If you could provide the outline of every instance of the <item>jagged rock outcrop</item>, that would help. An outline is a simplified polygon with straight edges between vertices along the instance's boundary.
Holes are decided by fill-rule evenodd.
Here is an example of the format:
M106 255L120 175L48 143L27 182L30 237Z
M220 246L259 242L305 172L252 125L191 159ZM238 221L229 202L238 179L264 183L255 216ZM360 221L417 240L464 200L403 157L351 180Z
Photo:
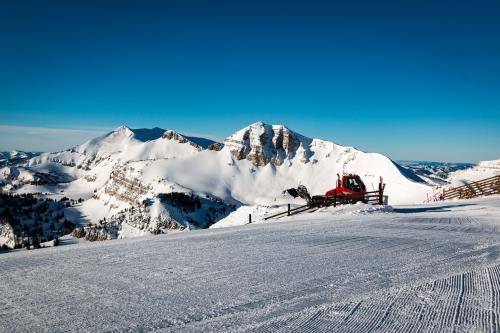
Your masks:
M306 163L308 160L307 156L311 154L309 147L311 140L296 133L281 125L268 125L261 122L257 122L235 133L224 140L224 144L230 151L237 160L246 159L250 161L257 166L263 166L269 163L276 165L281 165L285 159L293 159L299 152L302 156L301 160Z
M117 214L110 219L110 223L118 226L119 230L119 237L127 236L126 233L140 233L161 234L176 230L179 231L186 229L184 226L170 216L155 215L153 216L147 208L142 208L138 209L130 208Z
M223 218L235 210L236 206L227 204L219 198L208 195L201 197L192 193L172 192L168 193L160 193L152 198L145 199L142 205L130 206L120 211L109 218L105 218L81 228L75 229L71 235L91 241L97 241L151 234L160 234L187 229L197 229L206 228Z
M0 247L5 247L11 249L15 248L16 244L16 237L14 231L12 227L7 221L0 219Z
M133 236L149 234L159 234L166 233L170 231L180 231L185 229L185 227L169 216L152 216L146 208L135 208L131 207L122 211L107 220L102 220L97 223L90 224L82 228L76 228L72 233L73 237L83 238L89 241L102 241Z
M223 149L224 148L224 144L223 143L215 142L217 143L210 144L207 149L210 150L215 151L219 151Z
M85 240L92 241L102 241L107 240L116 239L118 234L118 229L113 226L102 227L102 226L91 225L84 228L84 236Z
M78 238L83 238L85 235L84 228L77 227L79 228L76 228L72 231L70 235Z
M162 136L163 139L179 141L177 142L182 143L187 143L200 151L203 150L203 147L187 139L187 138L173 130L167 130Z
M125 173L123 169L119 168L115 168L111 173L109 179L104 189L104 193L115 198L137 207L142 206L141 196L147 193L147 188L142 185L141 180L137 178L131 177Z

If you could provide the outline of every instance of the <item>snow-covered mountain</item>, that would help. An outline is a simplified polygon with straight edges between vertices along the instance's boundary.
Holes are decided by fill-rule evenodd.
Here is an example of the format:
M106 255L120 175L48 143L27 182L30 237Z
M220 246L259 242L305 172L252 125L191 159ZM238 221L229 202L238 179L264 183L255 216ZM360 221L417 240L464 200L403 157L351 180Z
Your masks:
M79 206L70 208L67 214L82 224L89 223L87 230L95 238L122 237L137 234L165 232L172 229L204 228L222 219L235 209L247 205L272 205L289 202L290 198L284 196L282 190L302 184L307 186L312 194L322 194L335 185L336 174L355 173L361 176L370 191L376 189L381 176L387 185L386 190L390 203L421 203L432 190L424 181L410 171L401 167L382 154L364 152L323 140L307 138L281 125L271 125L257 122L238 131L226 138L222 144L207 139L185 136L172 130L154 129L132 129L122 126L107 134L65 151L46 153L32 158L22 166L12 166L0 169L0 181L3 191L16 193L41 192L53 197L65 196L83 201Z
M477 164L467 163L432 162L420 161L398 161L398 164L418 175L430 185L448 188L464 185L469 183L498 175L500 175L500 159L498 160L482 161Z
M12 151L8 151L0 152L0 168L5 166L12 165L17 165L21 164L25 162L31 158L39 154L39 153L19 151L15 150L14 150Z
M462 170L458 170L449 174L448 181L451 186L459 186L467 184L471 182L478 181L487 178L495 176L500 175L500 159L496 159L498 160L482 161L480 162L474 167Z
M292 160L299 154L301 162L308 162L309 158L312 154L310 147L313 140L293 132L284 126L278 125L269 126L262 123L257 123L244 128L225 139L224 144L237 160L246 159L250 161L257 166L264 166L270 163L276 166L280 166L287 160Z
M410 170L428 183L429 185L438 186L449 185L449 175L453 172L460 170L468 169L474 167L474 164L468 163L435 162L423 161L397 161L398 164Z

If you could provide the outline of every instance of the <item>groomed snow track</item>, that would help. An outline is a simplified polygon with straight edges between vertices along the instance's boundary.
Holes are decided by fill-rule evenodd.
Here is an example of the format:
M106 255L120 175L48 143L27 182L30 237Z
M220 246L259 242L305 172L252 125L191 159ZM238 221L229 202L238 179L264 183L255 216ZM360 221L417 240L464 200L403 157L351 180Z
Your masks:
M56 248L0 254L0 332L44 331L49 332L79 331L84 332L219 332L223 331L272 332L500 332L500 208L500 197L395 209L393 213L342 216L326 211L282 219L278 222L143 238L62 246Z

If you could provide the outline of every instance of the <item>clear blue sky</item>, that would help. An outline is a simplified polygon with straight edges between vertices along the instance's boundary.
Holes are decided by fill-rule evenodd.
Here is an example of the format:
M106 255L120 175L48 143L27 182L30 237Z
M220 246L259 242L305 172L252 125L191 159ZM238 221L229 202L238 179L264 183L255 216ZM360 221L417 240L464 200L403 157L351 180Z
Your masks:
M500 158L500 1L225 1L18 1L2 2L0 20L0 149L48 150L63 149L122 124L132 127L161 127L220 139L255 121L284 124L303 134L386 154L392 158L449 161L473 161Z

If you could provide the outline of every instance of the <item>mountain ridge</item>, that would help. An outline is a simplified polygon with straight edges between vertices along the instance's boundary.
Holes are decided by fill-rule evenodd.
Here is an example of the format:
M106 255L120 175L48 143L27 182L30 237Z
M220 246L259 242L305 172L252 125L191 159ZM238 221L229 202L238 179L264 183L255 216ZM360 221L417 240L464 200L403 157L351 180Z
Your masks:
M148 233L163 233L171 230L205 228L224 219L231 212L245 206L273 206L295 201L281 192L285 189L301 184L307 186L312 194L322 194L335 185L336 174L355 173L360 175L370 191L376 189L381 176L387 185L386 192L391 203L423 202L432 190L420 178L383 155L375 153L368 153L332 142L303 136L283 125L270 125L257 121L233 133L220 144L208 139L185 136L173 130L164 130L158 127L151 129L131 129L123 125L106 134L67 150L35 156L22 165L0 170L0 182L3 193L41 193L54 198L66 196L80 203L67 210L67 215L73 217L79 226L91 225L84 236L93 239L126 237Z

